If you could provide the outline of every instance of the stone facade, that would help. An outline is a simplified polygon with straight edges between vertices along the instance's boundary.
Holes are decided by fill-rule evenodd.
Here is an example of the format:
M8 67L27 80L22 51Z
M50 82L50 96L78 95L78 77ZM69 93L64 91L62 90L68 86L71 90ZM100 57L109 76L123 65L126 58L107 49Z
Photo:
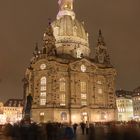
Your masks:
M117 98L116 97L117 112L118 112L117 114L118 118L117 116L118 119L116 120L121 121L129 121L133 120L133 106L132 95L132 91L120 90L116 90L116 94Z
M16 122L21 120L22 119L23 107L23 100L21 99L10 99L4 104L0 102L0 124L10 123L12 124Z
M134 118L136 121L140 121L140 87L137 87L137 88L133 90L132 98L133 102Z
M26 101L26 95L31 94L33 98L31 114L32 114L32 119L38 122L56 121L61 122L68 122L72 123L76 122L87 121L91 122L98 121L111 121L116 119L115 89L115 81L116 71L113 67L110 62L109 54L107 52L107 48L104 42L101 31L99 31L99 37L97 45L95 49L96 54L94 59L91 59L89 56L90 51L88 39L88 34L85 30L83 24L79 22L75 19L75 15L73 11L73 0L59 0L60 11L57 16L57 20L49 24L44 35L43 39L44 43L43 47L40 49L36 46L33 57L29 66L26 71L24 81L24 97Z

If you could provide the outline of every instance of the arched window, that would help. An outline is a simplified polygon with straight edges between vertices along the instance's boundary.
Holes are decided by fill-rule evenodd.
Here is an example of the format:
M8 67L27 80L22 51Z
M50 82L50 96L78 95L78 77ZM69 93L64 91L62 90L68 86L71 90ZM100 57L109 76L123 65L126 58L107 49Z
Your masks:
M107 114L105 112L101 112L101 120L106 120L107 118Z
M65 82L65 78L60 78L59 82L60 80L60 91L61 91L65 92L66 88L65 90L66 83Z
M86 82L81 82L81 92L86 92L87 88L87 86Z
M46 105L46 81L47 81L45 76L43 76L42 78L41 76L40 83L40 105Z
M82 51L80 50L82 49L77 49L77 58L81 58Z
M42 85L45 85L46 83L46 77L42 77L40 81L41 86Z
M81 90L81 105L83 106L87 105L87 83L82 81L80 84Z
M40 118L40 122L44 122L44 118L45 114L44 112L40 112L39 116Z
M46 91L46 77L42 77L40 81L40 91Z
M67 119L67 113L66 112L62 112L61 115L61 119L62 121L66 121Z
M104 87L105 79L103 76L98 76L96 80L96 91L99 95L100 96L101 95L102 96L104 91Z
M59 85L60 84L59 90L60 88L60 104L61 106L65 106L66 102L66 98L65 93L66 95L65 91L66 93L66 83L65 78L60 78L59 83L60 81Z
M66 104L66 100L65 93L60 93L60 104L61 106L65 106Z

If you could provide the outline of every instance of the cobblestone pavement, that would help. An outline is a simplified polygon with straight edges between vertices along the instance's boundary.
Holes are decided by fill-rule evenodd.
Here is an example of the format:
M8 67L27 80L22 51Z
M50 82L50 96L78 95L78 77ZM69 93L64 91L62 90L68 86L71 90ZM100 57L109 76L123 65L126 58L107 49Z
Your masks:
M88 135L84 134L83 136L80 126L78 126L77 131L77 136L76 134L75 140L88 140Z
M74 139L75 140L88 140L88 135L85 134L83 135L80 127L78 126L77 130L77 134ZM11 140L10 137L6 139L4 136L1 131L0 134L0 140L7 140L7 139L10 140Z
M3 136L2 132L0 132L0 140L5 140L4 135Z

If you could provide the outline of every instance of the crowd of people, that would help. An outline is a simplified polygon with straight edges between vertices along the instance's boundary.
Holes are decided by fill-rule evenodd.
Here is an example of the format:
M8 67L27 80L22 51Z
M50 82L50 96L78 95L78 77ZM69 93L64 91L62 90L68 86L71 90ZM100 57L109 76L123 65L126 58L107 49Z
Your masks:
M80 138L83 140L140 140L140 123L132 121L130 122L103 122L94 123L82 122L78 124L77 123L71 124L73 125L67 124L57 123L51 122L38 124L34 123L31 123L30 120L23 120L19 123L12 125L10 123L6 124L3 130L6 139L15 140L81 140ZM81 137L77 137L80 135Z

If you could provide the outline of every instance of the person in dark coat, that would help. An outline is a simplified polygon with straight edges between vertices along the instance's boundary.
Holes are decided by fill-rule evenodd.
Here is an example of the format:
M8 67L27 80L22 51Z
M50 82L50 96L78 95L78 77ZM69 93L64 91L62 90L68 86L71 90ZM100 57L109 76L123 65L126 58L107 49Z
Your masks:
M78 124L76 123L74 123L73 126L74 134L76 134L76 132Z
M81 123L80 124L82 131L83 136L84 135L85 129L85 123L83 122Z
M64 136L64 140L73 140L74 136L74 133L71 127L69 126L68 125L65 129Z

